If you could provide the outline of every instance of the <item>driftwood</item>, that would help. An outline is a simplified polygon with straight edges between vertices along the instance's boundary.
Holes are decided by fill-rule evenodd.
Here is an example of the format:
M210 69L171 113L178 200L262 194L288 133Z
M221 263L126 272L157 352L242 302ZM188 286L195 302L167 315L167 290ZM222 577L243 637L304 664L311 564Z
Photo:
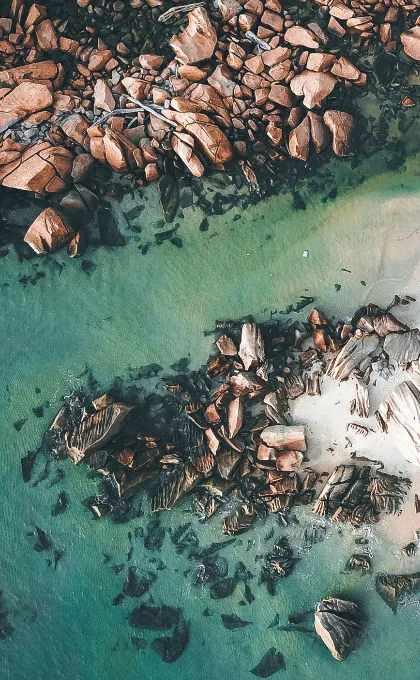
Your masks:
M420 393L412 381L405 381L395 388L379 407L378 412L379 416L385 425L386 430L392 435L397 446L405 459L415 465L420 466Z
M355 379L356 394L355 401L355 407L354 412L356 412L359 417L363 417L365 418L369 417L370 404L368 388L366 382L361 378L357 376Z

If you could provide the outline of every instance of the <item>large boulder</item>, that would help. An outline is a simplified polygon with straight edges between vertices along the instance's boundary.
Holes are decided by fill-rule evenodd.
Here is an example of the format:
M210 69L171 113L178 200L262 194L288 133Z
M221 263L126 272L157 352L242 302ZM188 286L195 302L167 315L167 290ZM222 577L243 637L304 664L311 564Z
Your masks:
M409 595L417 592L420 588L420 572L411 574L401 575L379 573L376 578L376 590L381 597L392 610L395 614L400 603Z
M212 57L217 41L217 35L206 10L202 7L198 7L188 14L188 25L186 29L178 35L171 38L169 42L175 53L178 60L184 64L193 64Z
M329 650L334 658L340 661L344 660L356 647L358 644L365 620L362 612L358 605L353 602L332 597L324 598L317 606L315 613L315 630Z
M53 99L49 88L44 84L28 82L23 82L18 85L10 92L0 99L0 129L10 123L15 119L20 119L28 115L45 109L52 105Z
M0 148L0 184L6 187L28 191L32 191L42 194L63 191L67 186L67 181L70 177L72 168L73 154L67 149L61 146L54 146L49 142L42 142L25 148L18 144L7 144L7 139Z
M50 207L43 210L30 227L25 235L24 240L37 254L45 254L55 250L71 241L76 234L70 224L53 208Z

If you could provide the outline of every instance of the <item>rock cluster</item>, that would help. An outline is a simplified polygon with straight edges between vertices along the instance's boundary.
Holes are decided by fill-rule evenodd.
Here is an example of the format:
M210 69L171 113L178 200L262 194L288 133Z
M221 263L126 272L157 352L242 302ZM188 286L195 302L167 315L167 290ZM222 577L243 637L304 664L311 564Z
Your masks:
M195 509L203 522L219 510L224 511L222 530L228 536L248 531L257 518L273 512L285 516L294 505L314 503L313 511L318 515L358 526L378 521L385 514L399 512L411 480L355 463L337 466L327 479L310 467L301 468L308 459L306 426L291 421L289 402L305 394L319 395L321 377L329 360L329 372L334 368L336 379L354 378L356 393L360 391L360 382L364 383L363 418L369 413L368 382L374 360L377 356L379 337L372 328L384 335L389 331L402 337L410 331L391 314L372 305L357 310L350 323L330 324L323 313L313 308L304 327L284 327L277 321L259 325L252 323L217 322L219 333L215 345L217 350L201 372L164 379L168 393L129 407L119 395L107 394L93 400L77 397L61 410L50 429L50 446L56 453L69 456L76 463L82 460L101 474L107 491L90 505L97 516L107 512L114 506L127 503L146 484L150 492L152 511L169 510L187 493L192 493ZM279 544L267 557L264 580L273 588L277 578L288 575L293 567L292 553L287 545Z
M343 92L367 87L367 75L346 56L349 44L363 49L374 41L390 52L403 48L407 59L419 61L420 27L415 21L416 3L309 0L305 3L312 22L291 13L276 0L218 0L212 8L199 5L166 7L164 0L132 0L128 3L78 1L78 12L51 17L48 5L17 1L10 2L10 15L0 20L0 180L5 186L42 193L62 191L78 156L87 154L116 171L126 173L140 184L160 178L171 163L199 178L208 168L220 169L233 159L243 160L245 177L252 177L251 158L306 161L311 153L318 154L331 145L335 155L348 155L355 123L352 115L340 107ZM49 174L43 162L47 142ZM25 153L33 160L28 165Z

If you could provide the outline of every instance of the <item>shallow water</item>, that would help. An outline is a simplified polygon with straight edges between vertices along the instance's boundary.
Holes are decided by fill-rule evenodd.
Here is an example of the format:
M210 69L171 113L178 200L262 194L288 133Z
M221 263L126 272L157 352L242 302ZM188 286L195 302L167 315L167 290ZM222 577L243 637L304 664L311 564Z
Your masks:
M124 249L100 249L85 256L97 265L89 276L81 271L80 261L69 262L65 255L20 264L13 253L1 260L0 285L3 323L0 328L0 387L3 512L2 589L15 633L1 643L2 677L8 680L59 678L77 680L182 678L189 680L220 678L243 679L273 645L285 655L284 677L371 679L390 677L407 680L418 677L419 605L416 600L394 615L374 591L372 576L343 573L345 562L355 550L353 530L329 528L326 539L303 555L292 575L279 585L274 598L258 582L260 563L254 559L268 550L284 532L272 517L220 552L228 559L230 575L240 558L255 576L248 582L256 600L243 606L243 584L227 600L211 601L207 586L194 586L193 562L185 555L177 555L168 533L159 554L145 550L141 539L133 539L133 559L127 563L128 532L147 524L148 514L121 526L106 520L94 521L81 502L97 488L85 469L63 461L52 465L47 479L34 486L21 482L20 457L40 444L42 434L58 408L61 397L85 380L79 377L87 365L105 388L115 377L155 362L165 367L185 356L194 367L205 361L213 339L205 334L218 318L236 318L249 314L262 319L309 294L330 316L347 314L364 302L388 303L395 293L419 295L420 156L412 155L398 172L390 172L371 161L351 172L348 165L336 163L335 181L341 188L335 201L321 201L326 192L305 194L306 210L294 211L290 195L275 196L251 207L235 222L236 210L209 218L209 232L199 232L202 214L187 208L179 232L184 245L179 249L166 242L141 256L142 238L161 216L154 188L147 193L147 209L138 220L143 230L138 242L132 237ZM130 640L133 635L151 640L159 634L132 630L125 616L139 601L128 598L118 607L111 602L121 590L126 571L116 575L111 566L117 564L132 565L159 575L151 590L156 603L181 606L191 625L191 640L181 659L168 666L149 648L137 652ZM342 664L334 661L316 635L267 629L277 612L283 626L289 613L312 608L315 602L329 594L352 595L361 602L369 618L364 644ZM401 558L396 547L372 535L374 573L385 570L411 572L419 569L420 560ZM221 538L218 516L203 526L189 516L187 504L161 517L166 529L191 520L203 546ZM33 523L51 533L55 544L64 554L56 569L46 563L51 554L34 552ZM253 623L242 630L228 631L222 625L220 613L235 614ZM59 491L65 489L71 499L69 512L54 518L50 513ZM301 524L286 531L300 550L306 514L302 513ZM126 225L123 215L134 205L129 199L115 207L122 230ZM34 285L20 283L18 279L40 270L47 274ZM57 466L65 471L65 480L49 488ZM35 417L32 408L44 405L44 418ZM154 558L161 559L167 568L156 572ZM27 418L18 433L12 423ZM42 472L42 461L38 463L33 479ZM264 540L273 525L274 537ZM207 607L214 615L202 616ZM104 553L112 559L104 564ZM358 184L362 174L369 178Z

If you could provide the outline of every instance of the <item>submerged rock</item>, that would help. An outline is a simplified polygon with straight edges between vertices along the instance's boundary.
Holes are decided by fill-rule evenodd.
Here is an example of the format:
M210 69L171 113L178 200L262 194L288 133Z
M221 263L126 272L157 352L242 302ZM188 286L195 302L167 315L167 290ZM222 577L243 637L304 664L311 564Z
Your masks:
M152 649L160 656L165 663L172 663L180 657L184 651L189 641L189 635L190 627L188 622L181 618L175 627L171 637L156 638L151 645Z
M141 604L140 606L133 609L129 614L129 621L132 626L136 628L145 628L151 630L166 630L178 623L181 609L164 605L160 607L150 606L146 604Z
M282 537L274 546L272 550L265 556L265 560L261 570L261 582L265 583L268 591L271 595L275 595L277 582L282 578L285 578L291 574L295 563L293 556L293 551L286 537Z
M234 630L245 627L251 624L251 622L246 620L242 620L241 618L234 614L229 615L221 614L222 621L225 628L229 630Z
M358 645L360 636L364 625L364 617L358 605L353 602L332 597L328 597L318 603L315 614L315 630L329 650L334 658L340 661L344 660Z
M268 650L257 665L249 671L255 676L265 678L269 677L281 669L285 669L286 667L283 655L273 647Z
M212 585L210 591L210 595L212 599L223 599L230 596L234 591L236 587L237 583L237 578L230 577L223 580L217 582Z
M377 592L396 614L398 607L407 595L418 592L420 588L420 571L412 574L400 575L381 573L377 575L375 584Z

